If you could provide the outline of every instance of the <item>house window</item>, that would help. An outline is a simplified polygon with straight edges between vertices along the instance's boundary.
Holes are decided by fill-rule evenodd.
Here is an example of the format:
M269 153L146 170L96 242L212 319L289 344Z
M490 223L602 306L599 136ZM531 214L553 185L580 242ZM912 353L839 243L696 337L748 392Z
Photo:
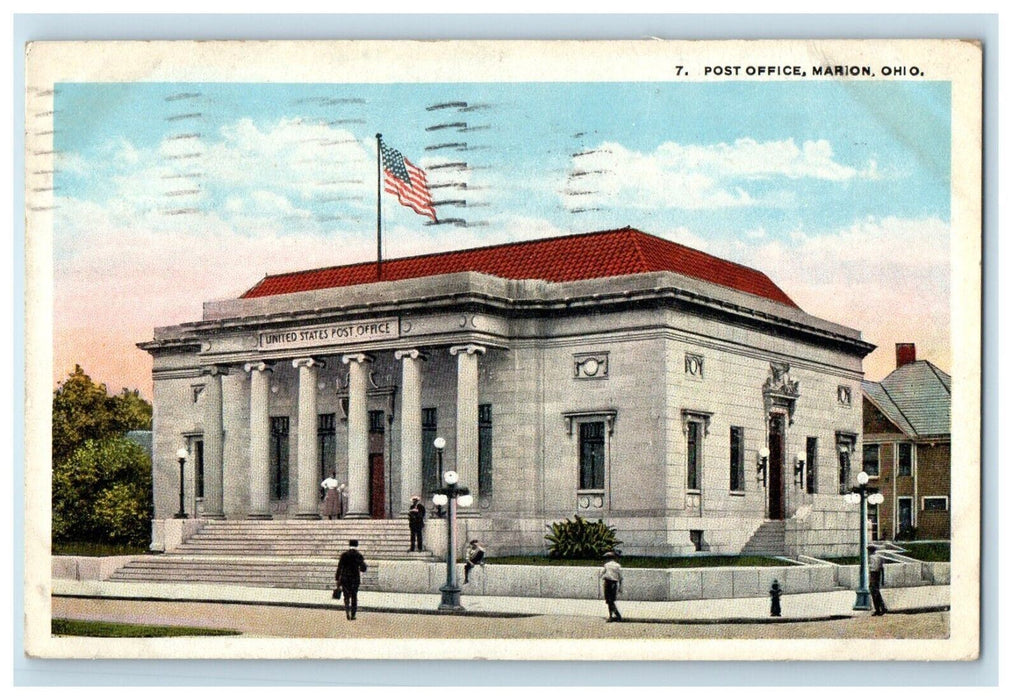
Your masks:
M285 416L270 417L271 430L270 441L270 466L272 479L271 486L271 495L276 500L287 500L289 493L289 417Z
M318 414L318 428L317 432L318 444L318 453L320 480L324 480L335 472L336 464L336 439L335 414Z
M898 476L911 476L913 463L913 445L910 443L897 443L898 467Z
M875 477L879 475L880 445L874 444L869 444L863 446L863 470L870 476Z
M744 461L744 451L743 428L732 426L730 429L730 491L737 492L743 492L745 488Z
M923 510L930 512L948 512L948 497L923 497Z
M805 477L806 483L806 490L808 494L817 494L817 444L818 442L816 437L808 437L806 441L806 463L805 467L806 471Z
M701 477L700 473L702 440L701 431L701 423L694 421L687 421L687 482L688 490L693 491L699 491L701 486Z
M381 410L373 410L369 412L369 433L384 433L385 429L385 412Z
M602 420L597 422L583 422L579 424L580 458L579 468L580 476L580 490L587 490L604 489L605 447L605 424Z
M434 445L434 441L437 436L437 409L432 407L422 409L422 490L428 492L440 488L439 475L437 469L436 451Z
M491 404L481 404L478 408L478 460L479 496L483 498L492 496L492 409Z

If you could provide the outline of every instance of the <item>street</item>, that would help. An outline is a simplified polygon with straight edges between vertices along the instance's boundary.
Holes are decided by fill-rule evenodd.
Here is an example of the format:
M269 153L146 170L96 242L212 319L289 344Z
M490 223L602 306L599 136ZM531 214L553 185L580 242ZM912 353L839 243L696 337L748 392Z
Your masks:
M674 622L641 622L607 623L604 618L574 615L537 615L529 617L446 616L434 614L411 614L387 612L359 612L357 620L348 622L340 609L322 609L275 606L54 597L52 617L143 624L211 627L236 630L249 637L338 638L427 638L588 639L605 638L628 639L659 639L682 638L698 639L809 638L935 639L948 637L950 612L892 614L882 617L861 616L844 619L808 622L735 624L686 624ZM621 603L621 612L626 616L625 606Z

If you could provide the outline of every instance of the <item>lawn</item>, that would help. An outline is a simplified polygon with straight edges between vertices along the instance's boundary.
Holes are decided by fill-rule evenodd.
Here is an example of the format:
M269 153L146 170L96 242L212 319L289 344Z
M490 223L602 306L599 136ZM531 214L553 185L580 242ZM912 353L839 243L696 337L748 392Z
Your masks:
M624 568L650 568L654 569L671 568L742 567L795 566L793 562L761 556L734 556L708 555L706 556L660 557L621 557L620 562ZM566 566L601 567L605 559L589 559L575 560L551 559L545 556L533 555L531 556L515 556L486 558L484 563L496 565Z
M147 554L151 553L147 545L134 545L80 542L53 542L51 546L52 555L57 556L63 555L68 556L114 556Z
M899 543L905 550L906 555L922 561L935 562L950 562L950 542L946 541L925 541L923 542Z
M205 628L147 625L64 619L52 619L51 624L51 634L55 636L108 637L141 637L150 638L154 637L209 636L221 636L236 635L240 633L232 630Z

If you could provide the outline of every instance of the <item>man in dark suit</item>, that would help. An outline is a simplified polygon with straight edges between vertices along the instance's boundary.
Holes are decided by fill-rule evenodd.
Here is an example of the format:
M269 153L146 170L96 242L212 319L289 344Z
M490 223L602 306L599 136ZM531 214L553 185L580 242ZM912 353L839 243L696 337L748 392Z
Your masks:
M411 544L409 552L418 551L423 551L423 533L426 509L420 501L419 496L414 496L408 514L411 539Z
M336 575L337 586L342 589L345 610L348 621L356 619L357 605L357 596L360 583L360 574L368 569L363 555L357 550L358 540L349 540L349 549L340 555Z

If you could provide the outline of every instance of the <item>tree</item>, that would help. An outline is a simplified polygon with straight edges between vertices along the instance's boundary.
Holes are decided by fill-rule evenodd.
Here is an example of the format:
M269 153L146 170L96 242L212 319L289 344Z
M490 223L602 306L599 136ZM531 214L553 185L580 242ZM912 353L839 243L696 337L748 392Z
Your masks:
M52 493L53 541L144 545L148 541L152 499L151 460L145 450L123 437L126 431L151 429L152 407L138 392L125 389L118 395L110 396L105 385L96 383L76 364L74 371L54 390L52 423L53 429L52 445L53 467Z
M122 436L115 435L99 440L88 440L61 463L55 464L52 483L53 537L56 541L81 541L120 544L143 544L148 541L151 512L151 461L144 449Z
M54 390L52 452L54 465L61 463L88 440L98 440L130 430L146 430L151 428L152 407L136 390L132 392L124 389L120 395L109 397L105 384L95 384L79 365L75 365L75 370Z

